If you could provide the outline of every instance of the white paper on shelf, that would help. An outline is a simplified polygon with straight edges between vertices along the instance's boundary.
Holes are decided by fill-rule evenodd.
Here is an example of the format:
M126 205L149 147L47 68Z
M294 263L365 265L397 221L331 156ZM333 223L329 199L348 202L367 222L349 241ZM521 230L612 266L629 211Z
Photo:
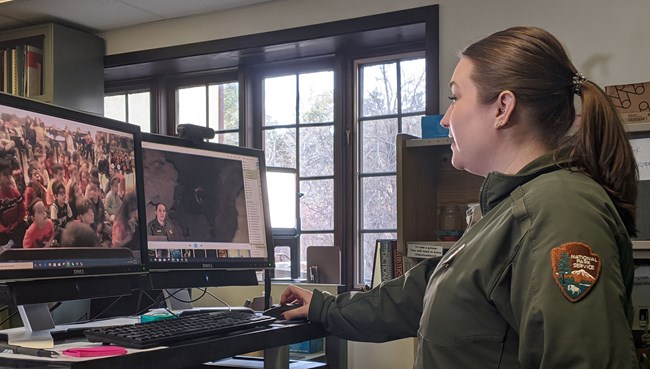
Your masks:
M418 242L407 242L407 257L420 258L429 258L443 255L444 246L441 242L422 241Z

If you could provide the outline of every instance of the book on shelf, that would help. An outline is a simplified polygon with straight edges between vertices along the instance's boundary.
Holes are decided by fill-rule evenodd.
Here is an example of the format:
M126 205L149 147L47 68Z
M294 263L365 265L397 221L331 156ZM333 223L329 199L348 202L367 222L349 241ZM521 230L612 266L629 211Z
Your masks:
M4 71L3 69L4 79L3 91L6 93L12 93L12 81L13 83L12 74L12 68L11 55L12 53L10 47L3 50Z
M24 45L18 44L12 50L12 55L13 83L13 94L20 96L25 96L25 91L23 87L24 82L25 70L25 49Z
M392 256L393 278L401 277L404 273L404 266L402 254L399 251L397 245L397 240L392 240L391 244L392 252Z
M0 49L0 92L5 92L4 85L5 78L4 69L4 59L3 55L4 51L3 49Z
M404 269L403 258L401 254L397 249L397 240L393 239L376 239L375 254L373 269L372 287L375 287L381 283L398 277L404 274Z
M42 69L43 61L43 53L42 49L31 45L26 45L25 50L25 77L24 84L25 96L30 97L42 95L43 83Z

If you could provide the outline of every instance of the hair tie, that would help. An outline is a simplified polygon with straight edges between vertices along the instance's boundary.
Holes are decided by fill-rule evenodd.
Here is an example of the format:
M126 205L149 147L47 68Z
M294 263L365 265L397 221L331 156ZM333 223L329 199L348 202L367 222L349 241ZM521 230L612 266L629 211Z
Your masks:
M578 72L573 76L572 81L572 85L573 93L577 95L581 95L582 86L586 80L586 79L582 73Z

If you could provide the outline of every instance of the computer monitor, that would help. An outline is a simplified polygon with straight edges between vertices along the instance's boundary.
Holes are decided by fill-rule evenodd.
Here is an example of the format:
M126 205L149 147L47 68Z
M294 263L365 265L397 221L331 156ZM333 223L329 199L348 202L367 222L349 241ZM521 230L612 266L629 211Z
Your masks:
M142 250L154 289L178 289L196 287L257 284L255 270L273 269L272 239L266 190L264 151L253 149L143 133L142 148L146 227L144 231L146 242Z
M138 221L144 218L144 206L142 202L141 162L139 157L140 135L138 127L106 118L0 93L0 304L22 306L21 315L26 327L36 331L54 324L51 317L29 317L29 310L50 315L43 303L99 297L126 295L139 285L146 271L140 256L140 246L143 242ZM111 177L119 179L119 207L112 208L113 214L109 214L104 192ZM44 319L45 326L39 323Z

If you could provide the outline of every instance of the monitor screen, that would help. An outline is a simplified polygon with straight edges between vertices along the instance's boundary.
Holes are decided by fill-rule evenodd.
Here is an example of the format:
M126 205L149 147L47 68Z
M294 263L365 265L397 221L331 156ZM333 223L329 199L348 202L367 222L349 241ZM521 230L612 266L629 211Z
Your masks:
M193 142L189 140L171 137L144 134L142 148L146 226L146 243L142 252L146 254L146 263L152 275L157 271L248 270L273 268L269 258L272 242L266 193L264 153L260 150L210 143Z
M138 160L140 134L138 127L97 116L57 107L0 93L0 281L4 284L33 282L37 285L45 280L59 280L69 282L68 288L56 288L30 296L29 303L55 301L99 296L112 290L83 282L88 294L84 295L75 281L89 277L110 277L145 274L145 269L140 257L141 233L139 229L139 214L144 210L138 199L142 197Z

